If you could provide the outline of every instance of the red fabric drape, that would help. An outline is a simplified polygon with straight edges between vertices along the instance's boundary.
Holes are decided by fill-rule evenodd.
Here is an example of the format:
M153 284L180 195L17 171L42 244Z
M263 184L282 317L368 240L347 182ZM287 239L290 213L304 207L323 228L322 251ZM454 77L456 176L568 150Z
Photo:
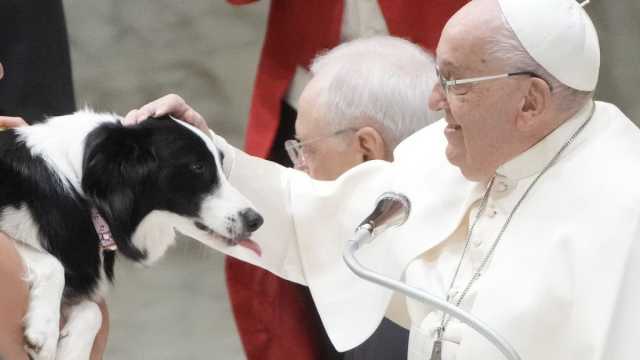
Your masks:
M307 66L319 50L331 48L339 43L341 15L343 8L342 0L272 0L267 26L267 30L257 74L249 117L249 122L246 137L245 150L254 156L267 157L279 123L280 102L285 93L298 65Z
M268 20L266 35L257 72L246 134L245 150L250 154L264 158L269 155L279 124L281 102L298 65L307 67L319 51L334 47L339 43L343 9L343 0L272 0ZM231 302L241 339L249 360L274 360L291 359L302 360L323 359L322 345L319 341L323 330L308 293L303 287L280 279L265 271L228 257L226 265L227 283ZM468 1L464 0L379 0L379 4L391 35L406 38L434 52L442 28L451 15ZM256 0L227 0L234 5L252 3Z

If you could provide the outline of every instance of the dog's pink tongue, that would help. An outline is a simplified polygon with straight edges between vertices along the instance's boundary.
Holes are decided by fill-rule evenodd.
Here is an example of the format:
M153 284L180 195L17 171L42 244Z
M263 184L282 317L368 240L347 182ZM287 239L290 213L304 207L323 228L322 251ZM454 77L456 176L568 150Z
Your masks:
M261 248L257 243L250 239L244 239L239 241L238 240L237 244L250 250L254 252L260 257L262 253Z

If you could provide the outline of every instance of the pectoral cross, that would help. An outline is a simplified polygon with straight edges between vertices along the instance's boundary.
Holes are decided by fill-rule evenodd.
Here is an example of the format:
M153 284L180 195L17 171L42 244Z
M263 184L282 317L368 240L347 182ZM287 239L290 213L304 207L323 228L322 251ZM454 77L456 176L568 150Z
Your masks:
M441 360L442 358L442 342L441 338L439 338L434 341L430 358L430 360Z
M439 327L438 328L436 332L436 338L432 346L432 352L430 358L430 360L441 360L442 358L442 340L444 333L445 328L444 327L444 317L443 320L443 324ZM449 300L448 297L447 300Z

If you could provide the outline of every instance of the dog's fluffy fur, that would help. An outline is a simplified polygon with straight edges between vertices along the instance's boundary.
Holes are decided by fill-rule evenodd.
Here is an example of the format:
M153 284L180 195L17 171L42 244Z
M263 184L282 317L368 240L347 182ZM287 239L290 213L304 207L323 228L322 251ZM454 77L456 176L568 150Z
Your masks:
M200 241L224 241L231 245L245 238L261 224L262 220L245 198L229 185L221 170L223 158L210 139L191 126L167 117L146 121L131 127L122 126L118 117L112 114L100 114L85 110L68 116L52 118L43 124L0 132L0 230L17 240L17 247L28 268L27 279L31 287L30 300L25 325L25 339L31 356L37 359L88 359L94 335L100 327L100 311L93 301L103 296L105 279L113 280L114 253L102 250L90 216L90 208L96 208L110 226L120 253L131 260L148 264L159 258L174 241L174 228L190 234L201 232ZM64 335L58 347L58 324L61 304L66 310L67 324L63 330Z

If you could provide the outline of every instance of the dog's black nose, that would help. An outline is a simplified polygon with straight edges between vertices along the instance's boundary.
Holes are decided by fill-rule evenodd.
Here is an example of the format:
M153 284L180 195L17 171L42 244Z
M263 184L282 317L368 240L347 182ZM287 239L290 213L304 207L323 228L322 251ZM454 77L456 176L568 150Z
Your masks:
M254 210L250 208L248 208L239 213L246 227L247 231L252 232L256 231L262 225L264 221L262 216Z

